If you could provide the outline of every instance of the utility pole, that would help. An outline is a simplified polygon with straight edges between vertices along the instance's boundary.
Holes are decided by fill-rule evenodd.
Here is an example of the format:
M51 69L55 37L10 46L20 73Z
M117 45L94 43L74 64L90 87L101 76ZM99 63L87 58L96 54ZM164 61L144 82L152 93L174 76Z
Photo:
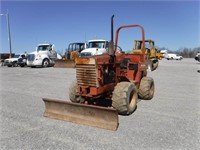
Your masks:
M6 16L7 25L8 35L8 39L10 54L10 59L12 56L12 51L11 38L10 26L9 15L8 10L6 14L0 14L2 16Z

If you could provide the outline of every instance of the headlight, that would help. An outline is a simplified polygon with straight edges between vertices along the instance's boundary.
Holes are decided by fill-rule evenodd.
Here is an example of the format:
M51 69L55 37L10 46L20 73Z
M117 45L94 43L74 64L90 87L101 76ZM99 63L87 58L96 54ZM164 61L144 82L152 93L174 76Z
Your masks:
M41 55L39 54L36 55L36 60L37 60L41 59Z

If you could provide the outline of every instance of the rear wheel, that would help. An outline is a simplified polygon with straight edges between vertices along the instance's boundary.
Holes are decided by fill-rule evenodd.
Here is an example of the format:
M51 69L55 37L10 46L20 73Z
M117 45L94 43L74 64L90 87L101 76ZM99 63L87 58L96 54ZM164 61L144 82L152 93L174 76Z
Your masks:
M49 65L49 61L46 57L46 59L44 59L42 63L42 67L48 67Z
M80 101L80 99L79 101L77 95L76 97L77 87L77 83L75 79L71 84L69 88L69 98L71 102L79 103Z
M132 113L133 113L136 108L137 100L138 96L137 95L137 89L134 83L126 82L121 82L117 84L114 89L112 99L112 106L117 110L119 114L124 115L128 115Z
M141 80L139 88L138 93L139 98L146 100L149 100L153 98L154 94L154 80L150 77L143 77Z

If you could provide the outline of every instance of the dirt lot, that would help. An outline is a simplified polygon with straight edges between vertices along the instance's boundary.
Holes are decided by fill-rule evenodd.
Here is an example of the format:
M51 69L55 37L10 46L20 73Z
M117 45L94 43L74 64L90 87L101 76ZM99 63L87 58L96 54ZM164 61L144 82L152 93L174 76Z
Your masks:
M136 112L130 116L119 116L120 125L117 131L112 131L85 126L43 117L44 108L44 104L41 98L45 97L68 100L68 87L72 80L75 79L75 69L51 68L22 68L18 67L14 68L0 67L0 103L0 126L1 132L0 149L4 150L13 149L68 149L88 150L99 149L121 150L132 149L149 149L156 150L167 149L180 150L187 149L194 150L199 149L200 145L200 75L197 71L200 67L200 63L192 59L184 59L181 61L174 61L161 60L159 64L159 68L148 75L153 77L155 81L155 97L150 101L143 101L139 102Z

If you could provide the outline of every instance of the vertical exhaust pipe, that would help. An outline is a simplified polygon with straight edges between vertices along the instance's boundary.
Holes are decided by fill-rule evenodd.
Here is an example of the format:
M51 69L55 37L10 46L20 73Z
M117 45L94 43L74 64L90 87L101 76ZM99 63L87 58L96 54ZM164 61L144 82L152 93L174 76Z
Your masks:
M112 15L111 20L111 42L115 41L114 40L113 38L114 34L113 36L114 30L114 26L113 28L114 24L114 15Z
M113 36L114 32L114 26L113 28L114 24L114 15L112 15L111 20L111 41L109 43L108 48L108 52L111 57L110 61L113 62L114 60L113 61L114 53L114 34Z

